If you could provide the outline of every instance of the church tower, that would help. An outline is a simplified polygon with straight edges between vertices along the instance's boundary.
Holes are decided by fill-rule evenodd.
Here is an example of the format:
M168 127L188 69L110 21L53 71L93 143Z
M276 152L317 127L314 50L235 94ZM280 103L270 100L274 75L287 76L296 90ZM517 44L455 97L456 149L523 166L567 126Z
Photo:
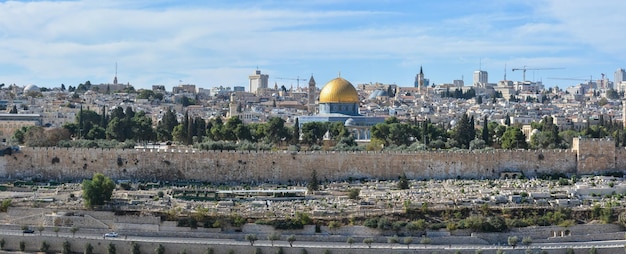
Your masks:
M316 83L312 75L309 81L308 92L308 111L310 114L314 114L316 110L315 104L316 94L317 92Z
M416 77L416 82L415 80L416 86L417 87L421 95L422 94L425 92L424 75L423 70L421 65L420 67L420 71L418 75Z

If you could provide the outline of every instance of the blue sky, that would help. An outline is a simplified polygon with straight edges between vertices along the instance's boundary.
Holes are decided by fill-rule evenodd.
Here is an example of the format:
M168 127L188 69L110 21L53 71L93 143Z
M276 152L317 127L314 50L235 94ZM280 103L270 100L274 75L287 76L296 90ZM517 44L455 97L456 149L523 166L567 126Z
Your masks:
M247 77L258 67L262 72L270 75L270 83L296 87L297 81L277 78L308 78L313 74L319 87L340 74L354 84L379 82L411 87L421 65L426 77L436 84L447 83L463 78L467 85L471 84L473 71L480 69L488 71L490 83L502 80L507 66L507 80L522 80L522 72L510 70L519 67L559 69L527 71L526 80L542 80L546 86L566 87L582 81L548 79L552 77L583 79L598 79L603 72L612 80L615 69L626 68L626 15L626 0L548 0L515 1L459 0L424 1L404 0L309 0L203 1L119 0L89 1L0 1L0 83L49 87L58 87L61 83L75 86L88 80L95 84L112 82L117 62L119 82L132 84L137 88L149 88L153 85L165 85L168 89L182 82L205 88L217 86L247 86Z

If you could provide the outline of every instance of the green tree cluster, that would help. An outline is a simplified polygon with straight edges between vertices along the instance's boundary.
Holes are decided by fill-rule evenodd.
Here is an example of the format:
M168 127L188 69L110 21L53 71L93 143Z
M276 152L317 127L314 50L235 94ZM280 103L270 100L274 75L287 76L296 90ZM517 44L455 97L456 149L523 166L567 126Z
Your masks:
M152 126L152 119L143 111L136 113L133 111L132 107L128 106L125 111L122 107L116 107L107 115L105 106L102 108L100 114L94 111L87 109L83 109L82 105L75 122L66 124L62 127L68 130L70 135L77 138L90 140L103 139L116 140L122 142L128 139L139 141L151 141L156 139L156 135Z
M92 208L96 206L104 205L106 202L110 201L115 185L113 181L109 178L100 173L95 173L91 180L86 179L82 182L83 198L85 202L85 206Z
M534 148L544 149L549 148L549 149L562 148L567 148L563 146L561 137L559 134L559 128L553 122L553 118L549 116L545 116L539 123L531 123L532 130L538 130L538 132L532 135L530 141L530 145Z
M472 140L474 140L476 135L475 132L474 120L472 116L471 119L467 114L463 114L461 118L457 123L453 131L453 136L459 148L468 149Z
M523 133L520 128L513 126L511 126L506 128L506 130L502 136L501 147L505 149L526 149L528 146L526 142L526 137Z

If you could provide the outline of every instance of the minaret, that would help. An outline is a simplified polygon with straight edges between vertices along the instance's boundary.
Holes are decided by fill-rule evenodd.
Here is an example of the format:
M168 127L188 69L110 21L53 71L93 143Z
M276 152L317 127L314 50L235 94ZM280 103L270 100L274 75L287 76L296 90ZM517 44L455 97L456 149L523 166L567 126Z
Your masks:
M115 68L115 76L113 82L114 85L117 85L118 83L117 75L117 71L118 65L117 67L117 63L116 61Z
M229 109L229 117L233 117L238 115L237 108L238 110L238 103L236 97L235 92L232 92L230 96Z
M423 70L421 65L420 67L420 71L418 75L418 90L419 90L421 94L425 93L424 80L424 75Z
M309 81L308 92L308 111L310 114L314 114L315 112L315 100L317 91L316 87L316 83L312 75Z

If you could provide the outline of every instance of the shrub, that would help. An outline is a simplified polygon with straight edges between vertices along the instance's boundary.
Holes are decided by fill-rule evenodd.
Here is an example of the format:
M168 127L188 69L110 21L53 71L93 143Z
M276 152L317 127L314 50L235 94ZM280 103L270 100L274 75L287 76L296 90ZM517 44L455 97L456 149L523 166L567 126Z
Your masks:
M377 224L377 228L381 230L388 230L392 229L392 225L393 225L390 219L386 217L383 217L379 219Z
M413 241L413 238L411 237L405 237L403 241L405 245L406 244L407 245L407 249L408 249L410 245ZM422 240L424 240L423 238Z
M524 237L522 240L522 244L527 245L528 245L532 244L532 237L528 236Z
M387 242L391 244L393 244L398 243L399 239L398 241L398 237L399 236L395 235L391 237L389 237L387 238Z
M65 254L70 254L72 253L71 249L71 245L69 241L68 242L67 240L62 243L62 253Z
M110 242L107 248L107 253L110 254L116 254L116 248L115 244L111 243Z
M11 206L12 200L10 199L6 199L4 200L3 200L0 206L0 212L7 212L8 208Z
M360 191L360 189L358 188L354 188L349 190L348 198L355 200L359 199Z
M341 227L341 223L337 221L331 221L332 222L329 222L328 227L332 232L333 230L333 232Z
M364 222L364 226L368 227L369 228L377 228L378 226L378 219L376 218L369 218L371 219L366 219Z
M363 243L367 245L369 249L370 248L371 248L372 243L374 242L373 238L365 238L363 241Z
M44 240L41 244L40 251L41 252L47 253L49 251L50 245L50 244L45 241Z
M140 245L139 244L135 242L131 242L131 253L134 254L139 254L141 253L140 249Z
M88 242L85 246L84 254L93 254L93 246L89 243Z

